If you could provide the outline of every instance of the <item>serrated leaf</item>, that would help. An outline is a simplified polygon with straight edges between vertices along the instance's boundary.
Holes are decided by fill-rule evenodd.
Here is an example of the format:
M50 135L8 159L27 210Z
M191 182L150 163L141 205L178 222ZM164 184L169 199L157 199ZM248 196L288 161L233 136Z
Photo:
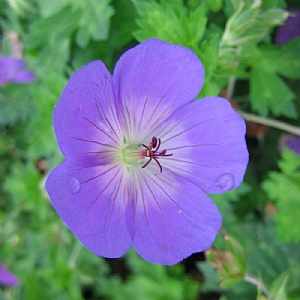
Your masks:
M278 72L284 76L290 78L300 79L300 59L299 55L300 51L300 37L297 38L293 39L281 47L281 57L277 60L278 68Z
M142 41L154 37L158 38L171 43L183 45L187 47L196 46L202 38L206 27L207 19L205 15L205 6L203 5L198 6L196 10L189 12L188 11L181 1L162 1L161 3L145 1L146 0L135 0L133 2L140 16L137 20L137 23L140 29L134 33L137 40Z
M28 156L34 159L37 159L41 157L53 155L58 155L59 151L55 140L53 127L52 122L53 109L55 104L58 100L61 92L66 82L66 78L57 75L56 73L50 72L47 75L46 81L44 85L40 85L35 91L34 99L36 108L36 112L26 127L26 132L30 138L30 144L28 150Z
M274 73L268 71L256 64L251 70L250 79L250 97L251 105L254 111L256 111L261 115L266 116L270 112L277 116L286 114L286 107L291 104L294 97L293 93L281 78Z
M300 78L300 59L299 55L300 51L300 38L295 38L279 48L274 45L265 46L260 48L260 55L257 59L256 63L260 62L260 65L266 70L272 71L277 73L285 77L295 79Z
M12 125L18 122L23 122L30 114L33 108L32 97L32 88L27 85L22 85L10 84L3 89L3 93L0 93L0 125Z
M212 38L203 41L200 48L195 49L195 51L199 56L204 66L205 70L205 77L204 84L202 88L200 93L199 98L215 95L219 95L220 91L220 87L214 80L214 71L217 69L219 51L220 35L215 34L210 37Z
M277 231L280 238L285 241L300 241L300 227L294 225L298 223L300 212L300 161L300 157L291 151L287 150L286 149L279 164L282 173L278 172L270 172L267 180L264 181L262 187L271 199L275 200L278 212L275 218L277 222Z
M50 0L52 1L37 0L40 11L43 18L46 18L56 14L60 11L67 7L72 1L73 0Z
M67 8L58 13L47 18L43 19L39 19L31 24L29 33L25 37L25 44L29 49L41 47L46 45L52 42L53 43L69 38L70 34L75 30L78 25L75 21L79 19L82 13L80 10L74 10Z
M38 172L32 161L26 165L19 162L16 162L11 169L11 173L6 179L4 183L4 187L5 191L9 193L19 204L23 203L24 209L33 211L36 210L38 211L38 206L42 205L41 201L41 190L39 187L41 180L41 176ZM44 212L40 211L41 215Z
M80 7L81 14L78 20L78 25L79 29L76 35L76 40L77 44L81 47L85 47L91 38L95 40L102 40L107 39L110 25L110 21L111 17L114 13L114 9L109 5L109 0L96 1L92 0L86 0L81 2L78 6Z

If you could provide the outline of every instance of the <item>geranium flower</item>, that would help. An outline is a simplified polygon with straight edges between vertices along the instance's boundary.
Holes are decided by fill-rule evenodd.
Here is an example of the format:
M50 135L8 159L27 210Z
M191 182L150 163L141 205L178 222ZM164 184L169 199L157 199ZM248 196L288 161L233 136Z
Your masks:
M210 97L194 102L204 82L204 69L196 55L185 47L177 46L155 39L150 39L123 54L117 63L112 76L101 61L93 61L73 74L63 92L54 112L54 126L58 144L66 160L51 172L45 185L53 205L64 222L86 247L98 255L111 258L121 257L131 246L146 260L167 265L174 264L193 253L201 251L210 246L221 226L221 217L217 208L206 193L221 193L234 188L241 183L248 160L248 154L245 142L245 122L232 108L227 100L217 97Z
M0 285L13 286L15 286L19 284L19 279L12 273L1 263L0 264Z
M35 74L25 69L26 65L24 60L18 58L8 57L0 57L0 86L4 86L8 83L28 83L33 81L36 79Z
M279 27L278 28L276 34L276 41L277 45L281 46L286 43L292 39L300 36L300 10L296 9L291 9L287 10L292 14L286 19L285 24Z

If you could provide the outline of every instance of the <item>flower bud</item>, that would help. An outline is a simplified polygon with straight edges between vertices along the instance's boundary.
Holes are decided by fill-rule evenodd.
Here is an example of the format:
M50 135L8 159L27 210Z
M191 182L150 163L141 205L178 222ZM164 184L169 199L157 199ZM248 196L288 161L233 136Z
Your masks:
M205 251L205 254L207 259L217 271L221 278L219 284L223 287L230 287L234 285L240 281L244 279L246 270L246 264L247 260L245 252L243 248L239 242L227 234L223 232L226 249L220 249L212 248Z

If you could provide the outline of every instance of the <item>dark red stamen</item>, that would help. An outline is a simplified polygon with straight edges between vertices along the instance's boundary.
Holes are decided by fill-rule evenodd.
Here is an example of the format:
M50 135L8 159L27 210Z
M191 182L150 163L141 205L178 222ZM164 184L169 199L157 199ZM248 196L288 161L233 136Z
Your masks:
M159 161L158 162L159 157L171 156L174 154L166 154L167 150L166 149L160 152L158 152L159 149L161 144L161 140L159 138L153 137L151 142L150 142L148 146L147 146L144 144L141 145L145 148L146 148L146 153L145 157L149 157L149 160L141 167L144 168L152 161L152 159L158 164L161 174L162 172L162 167Z

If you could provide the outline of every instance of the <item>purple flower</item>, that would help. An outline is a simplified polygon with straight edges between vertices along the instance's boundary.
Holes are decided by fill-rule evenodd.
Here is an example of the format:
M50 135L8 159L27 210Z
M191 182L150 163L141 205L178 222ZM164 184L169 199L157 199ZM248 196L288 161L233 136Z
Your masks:
M280 137L279 144L279 151L282 152L284 147L286 147L293 151L296 154L300 156L300 137L288 134L284 134Z
M19 284L19 279L12 273L2 264L0 262L0 285L15 286Z
M280 26L277 30L276 37L276 41L277 45L281 46L286 43L292 39L297 37L300 36L300 10L294 9L290 9L288 10L291 14L291 16L286 20L284 25Z
M33 81L36 79L35 74L25 69L25 64L24 60L18 58L8 57L0 57L0 86L4 86L8 83L28 83Z
M219 97L210 97L194 102L204 82L204 69L196 55L185 47L177 46L155 39L151 39L126 52L117 63L112 76L101 61L93 61L73 74L63 92L54 112L54 126L58 144L66 160L51 172L46 183L46 189L57 212L70 229L88 249L101 256L113 258L122 256L131 246L145 259L151 262L169 265L174 264L193 253L209 248L221 226L221 217L219 211L206 193L221 193L234 188L241 183L248 160L248 154L245 142L245 122L232 108L228 101Z

